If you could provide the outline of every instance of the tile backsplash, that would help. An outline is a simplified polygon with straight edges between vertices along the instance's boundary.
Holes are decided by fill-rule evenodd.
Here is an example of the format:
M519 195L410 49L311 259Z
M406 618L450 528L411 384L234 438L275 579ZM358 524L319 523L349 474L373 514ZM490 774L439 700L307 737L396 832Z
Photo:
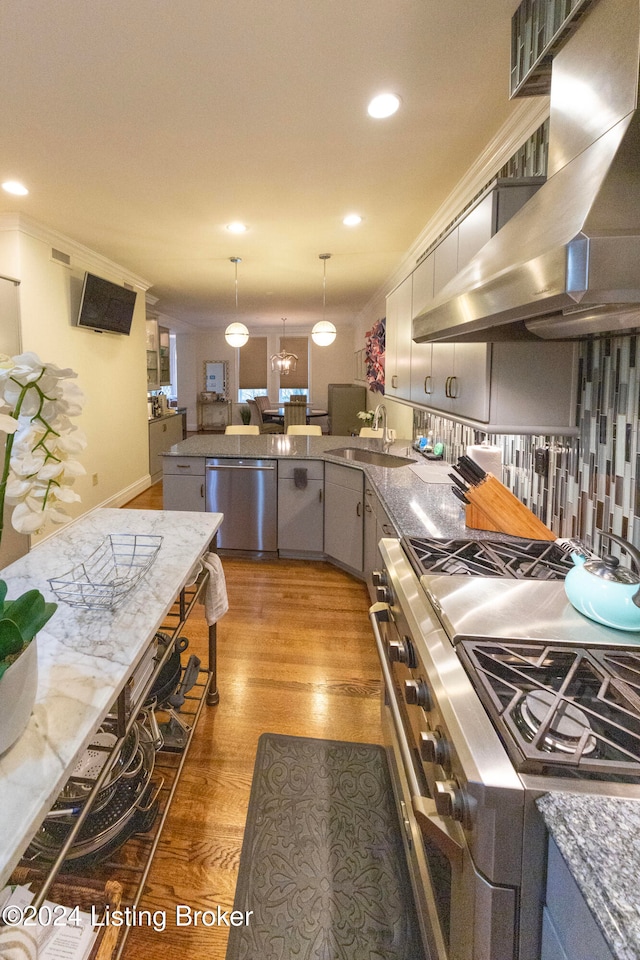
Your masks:
M582 342L579 355L579 437L559 437L487 434L486 439L503 450L503 482L559 536L577 536L599 553L601 546L598 531L617 533L640 548L640 489L638 485L640 458L640 376L637 360L640 350L640 336L627 336ZM432 432L435 440L444 442L447 460L453 461L466 452L466 447L486 438L469 427L421 410L414 410L414 434ZM544 477L534 472L534 455L537 448L548 449L548 469Z

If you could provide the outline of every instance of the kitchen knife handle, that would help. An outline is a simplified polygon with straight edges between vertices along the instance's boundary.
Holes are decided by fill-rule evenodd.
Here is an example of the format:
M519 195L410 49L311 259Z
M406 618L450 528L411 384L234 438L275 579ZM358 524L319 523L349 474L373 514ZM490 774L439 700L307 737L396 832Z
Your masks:
M487 474L472 458L463 455L459 457L458 466L462 465L473 475L477 478L476 482L480 482L486 479Z
M453 473L448 474L449 477L463 493L467 493L469 488L460 478Z
M456 497L465 505L469 505L470 502L464 494L461 489L456 486L451 485L451 490Z
M453 465L453 469L457 471L468 484L475 486L479 483L477 476L470 471L466 466L459 461L457 464Z

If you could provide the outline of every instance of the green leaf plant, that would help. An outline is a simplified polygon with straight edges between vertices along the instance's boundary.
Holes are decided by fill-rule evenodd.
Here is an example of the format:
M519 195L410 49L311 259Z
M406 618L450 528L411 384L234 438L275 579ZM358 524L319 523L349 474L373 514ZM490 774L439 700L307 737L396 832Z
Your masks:
M57 608L57 604L45 602L43 595L36 589L29 590L16 599L6 600L8 589L6 581L0 580L0 679L8 668L20 655L42 627L48 622Z

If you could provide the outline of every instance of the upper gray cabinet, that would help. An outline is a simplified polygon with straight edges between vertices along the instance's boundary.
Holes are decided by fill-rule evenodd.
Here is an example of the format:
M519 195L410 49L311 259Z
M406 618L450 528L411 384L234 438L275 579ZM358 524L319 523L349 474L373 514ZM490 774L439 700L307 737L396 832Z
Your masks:
M443 239L434 250L434 297L454 277L460 268L458 259L459 249L459 227L455 227Z
M385 395L410 400L410 376L412 320L413 316L412 297L412 276L410 275L387 297L386 304L385 382Z
M435 401L435 394L436 386L433 381L432 364L433 343L418 343L411 341L410 346L411 353L410 360L410 400L415 403L432 405ZM413 316L419 313L433 300L435 255L433 251L414 270L412 276L412 292Z

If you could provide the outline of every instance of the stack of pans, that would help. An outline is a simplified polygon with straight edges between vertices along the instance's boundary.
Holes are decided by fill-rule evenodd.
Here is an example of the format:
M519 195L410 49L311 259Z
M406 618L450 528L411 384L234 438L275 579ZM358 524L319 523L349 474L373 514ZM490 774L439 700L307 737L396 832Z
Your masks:
M26 851L25 859L49 864L55 861L105 764L110 763L109 772L66 856L63 869L89 866L108 857L134 834L150 831L157 815L159 787L151 783L155 760L154 742L158 749L162 744L153 712L156 705L165 701L179 689L182 675L181 654L189 644L185 637L177 640L158 632L156 661L173 645L173 649L161 669L146 699L140 716L117 749L116 718L109 715L98 730Z
M155 760L155 752L143 727L136 721L125 738L113 762L105 783L98 793L92 807L67 854L65 868L89 865L110 855L135 833L145 832L151 829L158 811L157 791L151 781ZM115 720L107 717L30 844L25 855L27 859L51 863L55 860L90 792L91 782L101 771L117 738L115 734Z

